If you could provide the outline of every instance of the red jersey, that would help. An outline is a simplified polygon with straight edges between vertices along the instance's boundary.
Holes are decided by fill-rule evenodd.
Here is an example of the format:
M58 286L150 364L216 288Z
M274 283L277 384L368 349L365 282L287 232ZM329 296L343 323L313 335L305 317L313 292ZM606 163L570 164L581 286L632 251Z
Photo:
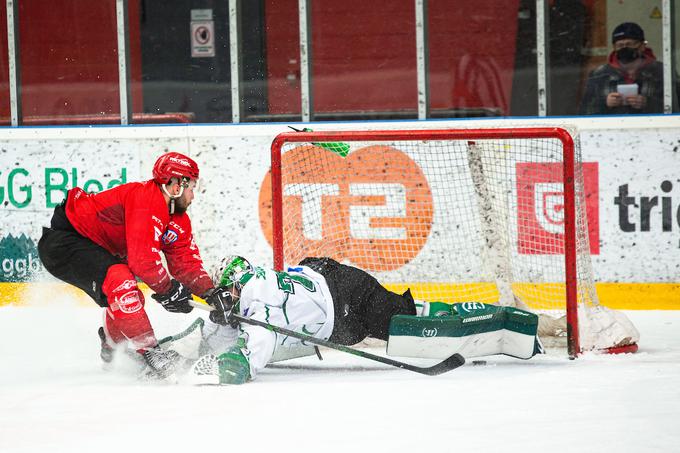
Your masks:
M70 222L78 232L125 261L132 272L157 293L166 293L170 288L170 276L162 264L160 252L164 253L170 274L197 295L202 295L214 285L205 270L193 237L190 219L186 213L170 215L167 204L158 185L152 180L141 183L135 182L124 184L96 194L88 194L80 188L71 189L67 194L66 214Z

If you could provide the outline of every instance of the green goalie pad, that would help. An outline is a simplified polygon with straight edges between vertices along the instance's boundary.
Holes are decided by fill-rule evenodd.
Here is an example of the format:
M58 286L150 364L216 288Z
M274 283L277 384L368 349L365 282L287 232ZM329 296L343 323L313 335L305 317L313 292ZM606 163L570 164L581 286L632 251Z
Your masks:
M431 302L424 316L398 315L393 317L390 324L387 351L388 355L406 357L444 359L458 352L466 358L502 354L527 360L543 350L537 337L538 315L511 307L503 307L475 302L448 304L437 302Z

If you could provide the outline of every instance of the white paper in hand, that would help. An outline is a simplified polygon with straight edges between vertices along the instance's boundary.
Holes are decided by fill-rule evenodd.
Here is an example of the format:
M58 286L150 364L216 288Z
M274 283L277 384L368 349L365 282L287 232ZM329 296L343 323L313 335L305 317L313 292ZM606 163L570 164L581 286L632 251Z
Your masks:
M626 97L638 95L639 86L635 83L631 84L617 84L617 92L621 94L623 98L623 105L627 105Z

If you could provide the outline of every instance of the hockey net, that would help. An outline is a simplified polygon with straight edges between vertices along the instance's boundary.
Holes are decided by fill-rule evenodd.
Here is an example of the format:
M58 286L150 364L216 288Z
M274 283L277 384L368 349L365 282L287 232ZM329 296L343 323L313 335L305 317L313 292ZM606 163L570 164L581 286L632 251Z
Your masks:
M560 128L478 129L283 133L272 144L272 169L263 186L260 198L263 211L271 214L260 219L273 244L275 267L280 269L309 256L327 256L368 271L389 289L401 293L409 287L417 300L456 302L477 302L515 306L540 313L539 334L551 346L565 345L572 357L585 350L603 350L611 352L634 352L637 348L638 332L623 314L600 306L596 293L590 257L600 245L589 237L597 234L597 224L588 225L588 213L597 214L597 179L593 164L583 164L576 134Z

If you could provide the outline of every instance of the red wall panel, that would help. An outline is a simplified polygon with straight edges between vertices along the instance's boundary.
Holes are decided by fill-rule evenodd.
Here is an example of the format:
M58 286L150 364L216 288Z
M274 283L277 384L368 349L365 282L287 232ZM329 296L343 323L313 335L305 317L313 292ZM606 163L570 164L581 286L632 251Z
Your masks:
M412 0L343 1L319 0L312 3L312 38L314 110L318 112L347 111L416 110L417 88L415 37L415 7ZM432 108L494 108L508 114L516 46L519 0L486 0L464 1L442 0L429 3L430 86ZM266 0L268 87L270 113L299 112L299 82L297 0Z
M414 6L412 0L376 0L369 2L361 0L346 0L342 2L326 1L313 4L313 53L314 109L319 112L356 111L415 110L417 106L417 85Z
M0 86L0 118L9 118L10 114L9 85L9 82L7 46L7 21L6 8L4 5L0 7Z
M516 47L517 23L519 0L476 0L464 2L441 1L429 2L430 86L430 100L432 108L492 108L500 110L505 115L509 114Z
M300 99L299 41L298 0L266 0L265 7L265 25L267 72L267 85L269 112L273 114L286 113L301 113Z
M326 0L312 2L312 77L315 112L362 111L416 109L417 95L415 57L414 9L412 0L375 0L371 2L360 0L346 0L342 2ZM268 0L266 4L268 84L270 113L299 112L299 58L297 0Z
M108 0L94 2L86 0L60 0L58 8L47 7L45 2L37 0L24 0L19 3L19 26L23 116L81 115L118 114L119 110L117 43L115 0ZM133 108L141 110L141 89L138 83L141 77L138 0L134 0L129 3L130 15L131 68L133 87Z

